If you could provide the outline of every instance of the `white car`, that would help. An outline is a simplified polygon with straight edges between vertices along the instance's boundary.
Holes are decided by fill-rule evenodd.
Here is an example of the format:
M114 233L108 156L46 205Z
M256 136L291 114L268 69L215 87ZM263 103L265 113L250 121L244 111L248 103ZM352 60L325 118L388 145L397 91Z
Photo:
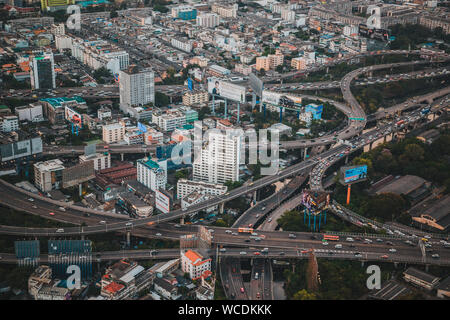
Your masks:
M395 248L391 248L390 250L389 248L389 252L394 253L397 251Z
M160 233L156 233L156 236L162 236L162 234Z

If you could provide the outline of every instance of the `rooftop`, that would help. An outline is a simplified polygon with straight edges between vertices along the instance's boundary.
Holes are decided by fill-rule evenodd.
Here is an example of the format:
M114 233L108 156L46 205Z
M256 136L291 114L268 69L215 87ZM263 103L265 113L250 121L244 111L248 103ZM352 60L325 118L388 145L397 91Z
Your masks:
M409 267L404 273L406 275L408 275L421 280L422 281L426 282L432 284L430 283L436 282L439 278L434 276L430 274L420 270L413 267Z

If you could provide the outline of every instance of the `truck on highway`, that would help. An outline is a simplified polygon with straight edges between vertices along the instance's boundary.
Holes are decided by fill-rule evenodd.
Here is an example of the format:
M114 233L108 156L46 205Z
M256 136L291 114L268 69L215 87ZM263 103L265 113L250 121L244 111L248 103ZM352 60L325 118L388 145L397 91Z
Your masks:
M399 120L401 121L396 122L395 126L398 126L396 127L400 126L406 122L403 120Z
M430 111L431 107L427 106L429 107L425 107L421 110L421 114L424 115L428 114Z
M261 251L261 253L263 253L267 254L269 250L268 248L263 248Z
M253 233L254 229L253 228L239 227L238 230L239 233Z

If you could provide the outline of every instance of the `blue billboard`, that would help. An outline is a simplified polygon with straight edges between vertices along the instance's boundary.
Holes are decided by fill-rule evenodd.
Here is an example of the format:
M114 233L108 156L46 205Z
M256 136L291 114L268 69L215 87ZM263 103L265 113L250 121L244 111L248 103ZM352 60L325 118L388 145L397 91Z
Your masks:
M143 133L147 132L147 129L145 125L139 122L138 123L138 130Z
M346 167L342 167L341 170L343 173L343 180L344 184L348 184L356 181L360 181L366 179L367 177L367 165L360 165L358 166Z
M323 109L323 105L309 104L305 106L305 112L311 112L312 114L312 118L315 120L320 120L322 115Z
M191 91L193 91L193 80L190 78L187 79L188 89Z

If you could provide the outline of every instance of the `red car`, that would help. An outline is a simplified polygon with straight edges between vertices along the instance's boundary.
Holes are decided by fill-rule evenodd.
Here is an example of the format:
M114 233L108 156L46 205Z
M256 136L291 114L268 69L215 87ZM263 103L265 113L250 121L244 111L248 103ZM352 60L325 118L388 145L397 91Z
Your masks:
M240 288L241 293L244 293L245 292L243 287Z
M55 215L54 212L50 212L49 214L53 216Z
M254 252L254 255L260 255L262 253L258 252Z
M388 255L382 255L381 258L386 259L388 258Z

